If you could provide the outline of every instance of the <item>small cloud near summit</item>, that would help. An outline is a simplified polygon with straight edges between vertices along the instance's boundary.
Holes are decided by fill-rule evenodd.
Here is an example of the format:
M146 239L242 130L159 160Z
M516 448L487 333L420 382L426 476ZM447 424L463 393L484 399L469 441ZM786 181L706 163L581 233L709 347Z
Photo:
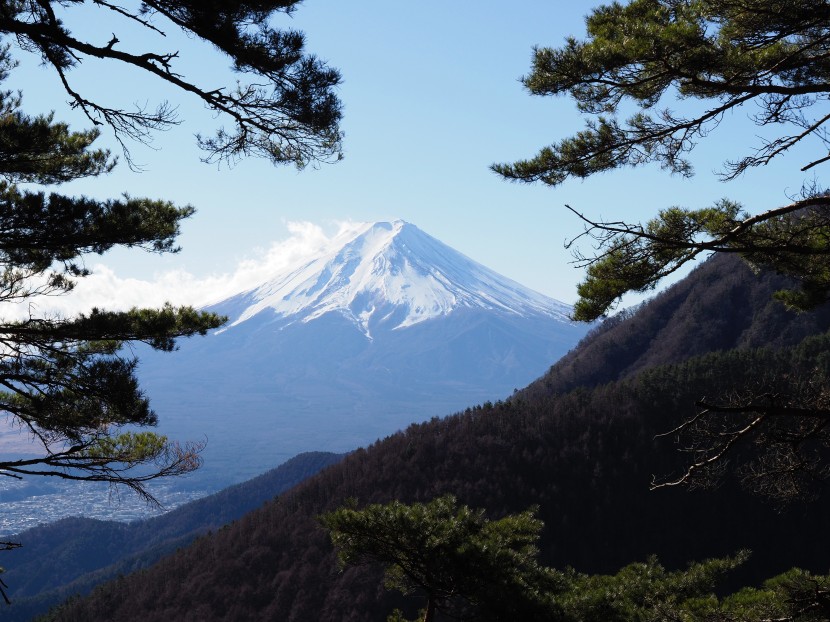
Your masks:
M231 272L197 276L185 270L173 269L155 274L151 280L119 277L117 273L104 263L92 264L92 276L80 280L75 290L68 295L45 297L30 302L35 303L38 315L55 314L66 316L86 312L95 306L118 311L136 306L153 307L168 302L178 305L190 305L202 307L258 285L285 269L319 253L339 240L351 237L368 224L349 221L335 222L334 234L327 234L322 226L310 222L285 222L289 237L272 243L269 247L255 250L250 256L240 261ZM8 319L29 317L29 305L6 304L0 313Z

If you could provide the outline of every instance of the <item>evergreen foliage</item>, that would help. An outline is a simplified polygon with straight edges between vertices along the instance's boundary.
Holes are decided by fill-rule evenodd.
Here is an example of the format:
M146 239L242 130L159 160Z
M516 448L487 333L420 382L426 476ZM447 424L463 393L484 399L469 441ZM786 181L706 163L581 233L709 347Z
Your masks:
M320 517L321 522L330 532L342 564L382 563L385 567L385 584L406 594L418 590L427 594L424 622L431 622L438 611L454 617L468 617L464 609L474 608L476 620L546 620L546 595L555 590L556 574L537 564L537 542L542 525L530 511L489 521L484 511L458 505L454 496L446 495L427 503L406 505L396 501L384 505L374 504L361 509L347 506Z
M213 135L198 135L198 143L206 152L206 160L234 161L246 155L264 156L276 164L291 163L301 168L309 163L339 158L342 135L339 128L341 109L334 90L340 80L339 73L304 51L304 34L294 30L277 30L271 24L276 15L293 13L300 0L259 0L251 2L167 0L146 0L127 7L101 0L9 0L0 5L0 33L16 43L16 49L36 54L45 65L54 69L73 106L81 111L96 126L109 125L130 160L127 140L150 141L153 133L179 123L175 105L162 101L154 108L123 109L89 97L74 85L71 70L88 58L106 62L117 71L137 70L154 77L175 90L197 98L218 115L233 122L232 129L218 128ZM166 29L179 30L227 58L239 79L235 86L201 84L188 78L177 66L179 50L163 50ZM116 33L103 45L77 37L67 25L78 14L93 22L98 16L114 22L117 32L132 32L129 40L121 41ZM19 144L30 145L14 132L1 140L0 152L7 149L18 159ZM91 156L87 166L101 166L100 154ZM45 136L61 133L60 127L40 130ZM79 135L76 141L91 136L92 132Z
M298 2L142 2L130 8L100 0L11 0L0 3L0 82L6 80L16 64L13 53L33 53L56 73L74 108L80 109L95 127L77 133L51 115L29 116L22 110L22 95L0 90L0 300L8 311L0 323L0 407L12 425L33 438L38 456L3 456L0 474L10 477L41 476L122 484L154 502L144 483L158 477L188 473L199 466L200 444L180 445L156 434L134 430L157 421L134 376L136 359L122 353L124 344L141 341L163 352L174 349L176 338L205 333L221 324L224 318L189 308L133 309L122 313L98 309L73 317L37 314L39 297L70 293L78 279L90 275L84 258L118 247L133 247L156 253L175 252L180 222L194 213L193 206L176 206L168 201L128 197L103 201L38 189L109 172L116 163L109 151L92 147L103 126L109 126L130 161L126 140L150 141L153 132L179 122L174 107L164 101L154 110L125 110L90 98L73 85L71 70L88 58L114 62L122 71L130 67L150 74L178 90L200 98L208 108L233 122L233 129L219 128L214 136L198 138L208 160L233 161L245 155L265 156L275 164L290 163L297 165L340 157L340 104L333 92L340 75L304 52L301 32L275 30L270 24L275 14L290 13ZM115 33L105 46L77 38L67 25L76 11L101 11L124 27L139 28L146 36L164 38L163 28L174 28L211 46L227 57L240 77L235 87L202 87L176 71L177 51L127 52ZM28 304L18 318L8 315ZM157 43L142 39L151 49Z
M631 0L597 7L588 15L586 40L568 39L561 48L537 48L531 73L523 80L530 93L540 96L569 94L587 120L584 130L542 149L535 157L514 163L494 165L494 170L508 179L557 185L570 178L585 178L611 169L655 163L675 174L690 176L693 172L687 154L739 107L755 105L753 122L777 134L758 143L737 160L724 163L722 177L728 180L786 154L804 141L818 146L818 154L801 165L802 172L830 161L825 105L830 95L830 66L827 61L830 3L807 0ZM789 305L802 309L814 307L830 295L830 199L815 182L794 202L754 216L730 199L705 208L667 207L648 223L596 222L577 211L586 224L586 233L600 243L598 256L576 256L588 274L579 288L575 317L590 320L605 314L627 291L645 291L698 255L711 251L738 253L755 266L767 266L796 278L799 285L778 295ZM639 110L627 119L622 118L632 106Z
M818 576L796 569L766 580L760 588L745 587L735 593L720 597L714 591L725 575L747 559L747 553L743 552L732 558L714 559L692 564L686 570L667 572L654 557L643 563L630 564L614 575L587 575L571 571L568 576L569 584L555 599L560 615L553 618L568 622L664 622L670 620L689 622L767 622L774 619L783 622L820 622L830 618L830 576Z
M723 167L722 178L730 181L745 171L789 154L796 145L817 144L819 151L800 168L803 172L829 162L826 104L830 95L830 3L799 0L792 2L760 0L632 0L595 7L586 19L587 35L584 40L569 38L561 48L536 48L532 72L523 81L533 95L570 95L586 119L586 128L543 149L532 159L492 166L495 171L510 180L558 185L570 178L584 178L615 169L655 163L674 174L692 176L688 155L698 143L741 107L754 106L753 122L774 134ZM686 263L711 252L738 254L756 270L772 269L795 280L773 295L788 307L802 311L815 309L830 299L830 195L814 180L790 203L755 215L733 200L723 199L708 207L666 207L644 224L619 221L599 222L568 206L586 225L583 235L594 239L596 253L587 256L575 251L578 265L586 269L573 317L591 321L609 312L628 291L646 292ZM755 390L728 391L699 400L699 412L678 426L678 431L691 432L695 439L687 448L694 453L689 470L671 484L695 484L701 470L710 476L722 471L735 448L759 426L770 426L768 441L781 449L776 458L756 465L760 475L771 473L776 483L768 492L782 500L801 495L801 486L787 486L777 475L787 471L827 477L830 467L818 455L794 457L785 447L799 447L816 439L826 448L830 418L825 377L815 377L800 388L780 392L762 387L771 377L760 378ZM637 112L624 119L633 106Z
M159 350L173 350L175 337L201 334L221 324L222 318L190 308L133 309L122 313L96 309L73 318L37 316L32 304L27 318L3 320L0 326L0 408L41 445L44 455L33 458L5 458L0 465L5 476L46 475L71 479L118 482L146 495L142 483L157 476L184 473L198 466L197 447L181 447L155 435L122 430L127 425L155 425L156 417L139 389L134 374L136 360L118 353L126 341L142 341ZM0 228L0 302L23 304L40 296L64 294L72 290L77 280L89 274L82 261L87 253L101 253L115 245L138 246L156 252L172 252L180 220L192 214L192 208L177 208L165 200L129 199L105 202L20 190L12 181L0 182ZM136 472L134 466L155 464L155 469Z
M373 504L359 510L347 505L321 517L344 564L380 563L386 567L386 587L405 591L416 587L427 594L427 604L420 619L424 622L446 619L507 621L536 619L569 622L663 622L670 619L691 622L735 621L739 622L827 620L830 615L830 576L817 576L795 569L766 581L761 589L747 588L721 599L713 592L724 576L749 558L745 551L732 558L716 559L691 564L687 569L669 572L653 557L642 563L629 564L614 575L589 575L570 569L558 571L540 566L535 560L538 552L534 544L543 525L528 512L506 516L498 520L486 520L483 511L458 505L452 496L443 496L425 504ZM455 599L476 605L474 609L465 611L448 606ZM406 622L403 612L395 609L388 622Z
M123 484L152 500L142 483L157 477L186 473L199 466L198 445L181 446L162 437L128 428L156 424L156 416L134 379L135 359L120 354L123 343L140 340L159 350L173 350L175 338L200 334L220 325L223 318L189 308L133 309L122 313L96 309L75 317L37 316L35 304L29 304L28 314L21 319L5 318L0 324L0 407L14 425L38 442L43 454L35 457L5 457L0 464L1 474L12 477L35 475ZM83 265L86 255L103 253L116 246L137 247L155 253L176 252L175 241L181 220L193 214L192 206L178 207L167 201L128 197L104 201L20 188L19 183L49 185L104 173L113 165L107 152L91 148L98 131L75 133L48 117L28 117L20 108L20 96L2 95L0 186L0 299L9 311L44 296L67 294L90 271ZM0 63L6 72L12 63L8 47L0 53Z

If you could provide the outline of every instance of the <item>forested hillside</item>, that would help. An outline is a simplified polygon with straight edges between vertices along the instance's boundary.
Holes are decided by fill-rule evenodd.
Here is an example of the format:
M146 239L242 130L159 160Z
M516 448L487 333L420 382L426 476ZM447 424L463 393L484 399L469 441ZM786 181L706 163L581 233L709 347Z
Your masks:
M684 279L635 310L623 311L600 325L576 348L557 362L549 372L520 393L527 395L562 393L581 386L592 386L623 378L651 366L679 362L694 356L714 351L794 345L807 335L825 331L830 324L830 308L826 305L808 313L794 313L772 298L773 293L793 282L770 271L757 278L746 264L728 256L713 256L696 269L689 278Z
M543 563L559 567L570 565L583 572L609 572L655 553L668 568L684 567L689 561L730 554L742 548L754 549L752 557L733 578L734 585L754 582L795 566L826 573L830 536L830 499L825 495L812 504L794 504L782 511L741 489L731 478L715 491L648 490L653 477L683 469L685 459L670 438L654 439L695 413L695 402L702 396L749 386L766 373L828 373L828 310L798 317L773 306L768 295L780 286L777 276L755 277L732 257L714 259L632 316L611 322L591 336L541 380L504 403L477 406L454 416L418 425L350 455L345 460L219 532L200 539L150 568L106 585L88 599L71 603L53 616L54 620L380 620L395 606L415 606L383 590L377 570L366 566L338 570L331 544L315 517L354 497L358 502L423 501L452 492L461 502L499 516L537 505L545 525L541 546Z
M127 524L119 522L94 520L81 517L66 519L25 531L17 536L23 547L6 553L7 571L4 575L13 604L3 612L3 619L11 622L28 620L71 595L88 592L96 585L116 576L148 566L210 530L216 530L260 506L268 500L342 459L342 455L319 452L302 454L263 475L210 496L184 505L159 517Z

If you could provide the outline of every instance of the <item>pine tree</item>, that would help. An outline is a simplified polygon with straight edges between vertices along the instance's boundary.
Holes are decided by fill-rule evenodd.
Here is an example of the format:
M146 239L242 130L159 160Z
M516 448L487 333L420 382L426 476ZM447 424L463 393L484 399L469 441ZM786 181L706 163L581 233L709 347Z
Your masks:
M408 594L416 590L426 596L423 622L432 622L439 611L463 619L492 620L547 620L550 612L548 598L555 590L558 574L539 565L537 543L542 524L530 511L496 520L487 519L483 510L474 510L464 505L458 505L454 497L447 495L427 503L406 505L396 501L383 505L370 505L360 510L347 506L322 516L320 521L328 529L343 564L380 563L386 568L386 586Z
M149 142L154 132L180 122L175 106L163 101L154 109L125 110L88 97L73 85L72 69L89 58L108 62L114 77L127 68L142 70L186 96L195 97L233 125L197 139L208 161L234 161L249 154L302 167L309 163L337 159L340 154L340 104L334 92L340 74L304 51L303 33L272 28L273 17L292 12L298 0L242 2L212 1L144 1L128 7L101 0L0 0L0 30L6 45L0 48L0 84L16 66L15 54L32 53L54 70L73 107L83 112L94 128L76 132L50 115L30 116L24 112L22 94L0 90L0 302L5 310L0 316L0 406L11 426L30 436L41 452L33 457L4 456L0 461L0 474L10 477L44 476L124 485L154 503L145 483L156 478L187 473L199 466L200 444L181 445L141 428L158 422L135 377L136 361L122 346L139 341L159 350L173 350L176 338L201 334L222 324L224 318L188 307L113 311L97 308L71 318L39 313L42 297L66 294L89 273L84 258L117 247L139 248L152 253L176 253L180 222L194 213L192 206L176 206L168 201L128 197L104 201L62 194L49 187L110 172L116 163L109 150L92 148L102 129L110 129L130 164L130 141ZM233 87L196 84L177 71L178 50L152 50L172 27L212 48L215 55L229 59L240 80ZM99 11L114 28L145 35L123 44L116 34L102 43L80 39L65 24L76 10ZM145 52L136 52L133 43L149 46ZM18 546L6 541L0 548Z
M127 425L150 426L157 421L134 377L136 361L119 353L124 342L142 341L159 350L172 350L175 337L201 334L221 324L221 317L187 308L135 309L121 313L96 309L76 317L38 316L39 305L29 305L24 319L0 319L0 406L13 422L38 441L45 453L41 457L0 460L0 472L6 476L47 475L64 478L122 483L147 496L141 483L159 476L190 471L198 465L197 447L180 447L152 434L117 431ZM89 275L83 258L90 253L100 254L115 246L136 247L157 253L176 252L175 241L181 220L193 214L192 206L177 207L167 201L136 198L102 201L20 188L20 183L49 185L108 172L112 164L107 152L90 148L99 131L71 132L66 124L54 122L50 116L29 117L20 110L21 97L7 92L0 94L0 287L0 300L9 313L38 297L70 293L78 279ZM131 476L133 466L156 463L157 468ZM12 63L7 49L2 58L3 76Z
M762 622L771 620L817 622L830 616L830 578L795 569L766 581L761 588L747 588L720 598L714 593L723 577L746 561L750 552L742 551L733 557L692 563L684 570L668 571L653 557L642 563L631 563L613 575L588 575L569 568L561 571L543 567L537 560L537 541L542 524L530 511L496 520L485 519L484 510L473 510L447 495L426 503L403 504L396 501L385 504L373 504L360 509L348 505L319 517L328 530L343 565L379 564L385 567L386 586L407 593L417 590L426 596L426 606L420 614L422 622L450 619L477 621L552 620L563 622L661 622L669 620L692 622ZM399 609L388 617L388 622L409 622Z
M523 81L530 92L541 96L569 94L587 119L584 130L542 149L535 157L514 163L493 165L493 169L507 179L556 186L570 178L586 178L609 170L655 163L674 174L690 176L694 173L686 155L741 107L755 106L754 123L779 134L749 147L744 156L724 163L721 178L730 181L749 169L789 155L794 146L810 142L820 150L801 164L801 171L811 171L830 160L826 106L830 93L830 2L807 0L633 0L596 7L587 18L587 39L569 38L561 48L537 48L531 73ZM574 316L588 321L603 315L628 291L646 291L687 262L710 251L738 253L754 265L770 267L799 279L801 287L778 295L789 305L805 310L828 299L830 285L830 198L816 182L808 183L797 201L760 214L752 214L730 199L702 208L666 207L649 223L596 222L576 210L600 248L597 256L576 256L588 273L580 288ZM627 119L621 117L633 107L640 109Z
M206 152L205 160L234 161L249 154L264 157L276 164L291 163L301 167L309 163L339 158L342 135L339 126L341 107L334 90L341 80L338 72L304 51L304 35L296 30L277 30L271 25L277 15L293 13L300 0L260 0L239 2L224 0L145 0L128 7L102 0L3 0L0 4L0 30L19 52L34 52L46 66L54 70L73 107L80 110L95 126L110 126L129 160L129 140L149 141L153 133L179 123L175 105L161 101L154 107L123 109L86 96L73 82L72 69L85 61L97 62L114 77L131 69L144 72L186 96L200 100L221 119L231 120L232 129L218 128L212 136L198 135L198 143ZM234 86L204 85L189 79L178 66L180 51L169 49L166 37L168 30L178 30L204 45L217 59L225 56L240 79ZM103 34L100 43L76 37L67 24L82 11L82 19L105 23L116 30L109 39ZM146 97L136 94L137 102Z

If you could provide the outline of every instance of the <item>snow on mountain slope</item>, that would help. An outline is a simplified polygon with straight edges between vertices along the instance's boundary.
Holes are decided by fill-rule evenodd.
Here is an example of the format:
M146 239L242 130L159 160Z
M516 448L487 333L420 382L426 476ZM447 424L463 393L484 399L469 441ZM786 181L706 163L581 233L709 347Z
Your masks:
M533 291L490 270L403 221L360 224L334 238L329 246L272 276L261 285L211 305L208 309L229 317L228 326L204 338L182 341L180 350L172 355L152 352L141 353L140 379L160 417L162 431L175 438L197 438L203 434L211 440L205 455L204 474L220 471L225 475L245 469L251 476L296 453L312 450L347 451L407 426L487 401L503 399L540 376L583 337L589 327L569 320L569 306Z
M460 308L476 308L518 315L544 315L568 323L569 306L542 295L498 274L438 241L411 224L399 220L392 222L367 223L335 238L328 249L277 276L259 287L234 297L215 306L232 312L231 326L237 326L269 308L276 316L306 323L330 312L339 312L358 326L365 335L371 337L371 326L381 325L388 330L408 327L430 319L446 315Z

